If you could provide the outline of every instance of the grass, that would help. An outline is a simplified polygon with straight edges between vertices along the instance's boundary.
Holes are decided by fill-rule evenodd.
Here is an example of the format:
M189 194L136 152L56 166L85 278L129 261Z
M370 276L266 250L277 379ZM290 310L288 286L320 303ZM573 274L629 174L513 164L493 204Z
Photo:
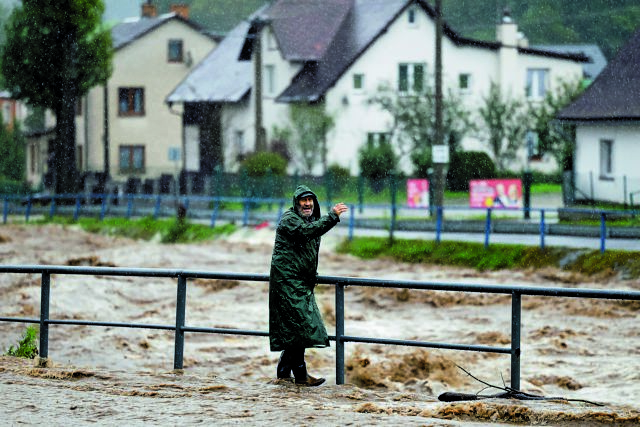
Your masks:
M548 267L558 267L563 264L563 269L588 275L603 274L607 275L622 272L629 278L640 278L640 253L631 251L608 251L603 254L596 250L584 252L569 262L576 249L557 247L543 248L520 245L492 244L488 249L479 243L457 242L440 242L396 239L392 245L387 238L367 237L359 237L349 241L342 242L338 248L338 252L351 254L364 259L375 259L381 257L389 257L400 262L456 266L473 268L479 271L536 269Z
M37 341L38 343L38 329L34 326L28 326L19 342L15 348L12 344L4 355L15 357L19 357L23 358L34 359L38 354Z
M102 221L96 218L81 218L74 220L70 217L55 216L42 219L34 222L39 224L48 223L53 223L65 225L76 225L91 233L120 236L142 240L150 240L158 237L161 243L185 243L211 240L221 235L230 234L236 230L236 225L228 224L212 228L203 224L197 224L186 221L179 221L175 219L154 219L152 216L134 220L121 218L106 218Z

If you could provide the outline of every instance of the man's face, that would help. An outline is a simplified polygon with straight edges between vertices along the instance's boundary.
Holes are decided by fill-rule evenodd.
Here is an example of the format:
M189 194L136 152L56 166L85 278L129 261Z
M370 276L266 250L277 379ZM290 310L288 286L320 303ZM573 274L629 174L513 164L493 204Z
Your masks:
M314 202L312 197L311 196L308 196L298 199L298 210L301 215L305 218L307 218L311 216L313 212L314 208Z

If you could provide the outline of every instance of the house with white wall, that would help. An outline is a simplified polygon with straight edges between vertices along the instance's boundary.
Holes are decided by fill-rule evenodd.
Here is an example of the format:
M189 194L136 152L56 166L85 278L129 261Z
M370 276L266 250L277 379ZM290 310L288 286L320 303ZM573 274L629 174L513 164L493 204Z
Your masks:
M640 136L640 27L582 95L558 114L558 119L576 124L576 140L573 175L575 192L574 196L577 201L604 201L627 204L633 201L636 206L640 203L640 170L637 164Z
M217 46L217 41L189 19L187 6L175 5L170 13L158 15L155 6L147 1L141 7L141 16L127 19L115 25L111 30L114 51L113 60L113 73L106 85L94 88L78 102L76 113L77 164L79 172L106 173L116 182L125 182L128 178L155 179L165 174L172 176L182 169L184 160L181 156L183 140L182 115L170 110L164 102L166 96L192 69L203 58ZM46 173L46 162L42 167ZM47 152L42 146L39 151ZM32 160L27 157L27 165Z
M386 84L401 92L411 90L417 80L435 73L435 11L429 3L419 0L309 0L302 2L291 0L278 0L237 28L232 40L222 42L233 46L227 58L203 62L198 79L191 75L166 98L171 103L207 102L207 97L190 98L186 95L201 83L208 72L228 83L242 67L243 97L222 100L219 93L210 98L211 102L221 101L225 119L220 121L225 169L232 170L237 163L232 148L253 151L259 128L266 132L268 142L273 136L273 128L290 127L289 106L293 103L322 104L336 123L327 136L327 164L339 164L358 174L358 150L368 139L386 137L393 127L393 117L368 101L382 84ZM534 101L542 99L547 91L555 89L561 80L581 79L582 64L589 60L584 55L561 53L528 47L513 21L507 18L497 26L497 42L478 41L460 36L445 23L443 45L443 78L445 90L453 89L467 109L477 108L493 83L497 84L505 95ZM467 135L463 141L464 149L485 150L480 135ZM312 171L300 170L300 163L290 165L290 171L319 174L323 172L320 162ZM521 169L527 162L523 140L521 156L512 169ZM242 46L237 43L238 34L244 31L247 39ZM249 60L252 69L238 65ZM256 114L256 106L260 106L260 114ZM256 93L261 94L256 104ZM405 161L405 172L410 172Z

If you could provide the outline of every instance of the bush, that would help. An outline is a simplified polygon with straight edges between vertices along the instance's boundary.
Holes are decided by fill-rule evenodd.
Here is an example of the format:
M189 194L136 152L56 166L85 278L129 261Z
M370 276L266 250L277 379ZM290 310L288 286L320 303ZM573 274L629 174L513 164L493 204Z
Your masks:
M34 326L28 326L22 338L19 342L17 348L14 348L14 346L10 346L6 354L8 356L26 358L30 359L34 359L38 354L37 342L38 340L38 329Z
M447 175L447 189L451 191L468 191L468 184L470 180L483 179L491 179L496 177L496 169L495 165L489 156L484 152L468 151L470 152L455 152L452 156Z
M333 164L328 167L327 175L331 180L332 189L337 192L340 192L348 183L351 176L349 169L341 166L337 164Z
M247 156L241 165L241 169L250 177L262 177L267 176L270 174L277 176L283 176L286 174L287 164L287 160L278 153L270 152L256 152Z
M371 138L359 149L359 163L361 174L364 178L368 179L373 191L377 193L381 192L386 178L395 171L397 164L397 159L392 146L388 138L383 138L375 139Z

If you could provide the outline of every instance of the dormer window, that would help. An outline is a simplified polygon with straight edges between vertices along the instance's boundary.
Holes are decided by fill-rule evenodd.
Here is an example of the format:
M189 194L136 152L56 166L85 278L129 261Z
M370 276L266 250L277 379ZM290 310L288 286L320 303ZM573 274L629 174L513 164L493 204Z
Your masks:
M183 54L183 40L179 39L171 39L168 43L168 62L179 63L183 62L184 55Z

